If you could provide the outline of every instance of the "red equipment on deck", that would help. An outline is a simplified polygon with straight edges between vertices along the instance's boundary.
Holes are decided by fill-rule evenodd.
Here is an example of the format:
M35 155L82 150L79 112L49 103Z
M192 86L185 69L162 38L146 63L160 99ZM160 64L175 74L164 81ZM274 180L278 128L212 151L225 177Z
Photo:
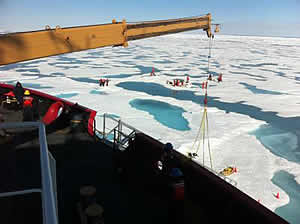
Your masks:
M61 102L56 102L52 104L49 108L47 112L43 118L42 120L45 125L47 125L51 123L58 118L61 113L63 108L64 108L64 104Z

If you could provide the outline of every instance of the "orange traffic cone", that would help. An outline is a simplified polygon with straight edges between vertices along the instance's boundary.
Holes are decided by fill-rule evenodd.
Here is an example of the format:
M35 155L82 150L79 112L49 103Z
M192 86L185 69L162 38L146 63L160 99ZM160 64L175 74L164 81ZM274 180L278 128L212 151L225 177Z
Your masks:
M276 197L278 200L280 198L279 193L280 192L277 192Z

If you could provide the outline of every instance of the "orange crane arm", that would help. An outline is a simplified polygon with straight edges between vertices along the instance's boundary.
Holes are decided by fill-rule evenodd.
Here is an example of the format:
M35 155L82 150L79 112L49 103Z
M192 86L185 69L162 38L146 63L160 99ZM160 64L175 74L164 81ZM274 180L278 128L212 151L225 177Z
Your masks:
M115 20L110 24L94 25L64 28L56 27L54 30L47 26L45 30L26 32L13 33L0 35L0 65L4 65L39 58L67 53L108 46L128 46L128 41L174 33L197 29L202 29L206 31L208 36L211 37L211 15L209 14L204 16L188 18L135 23L127 24L125 20L121 22L116 22Z

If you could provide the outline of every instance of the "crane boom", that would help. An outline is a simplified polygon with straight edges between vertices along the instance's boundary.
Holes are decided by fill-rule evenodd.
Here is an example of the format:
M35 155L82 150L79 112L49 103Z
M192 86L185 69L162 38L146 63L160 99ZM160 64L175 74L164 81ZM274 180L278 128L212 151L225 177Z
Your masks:
M208 36L211 37L211 14L206 14L208 15L197 17L187 18L135 23L127 24L125 20L121 22L116 22L114 19L111 24L96 25L62 28L58 26L54 29L52 29L48 26L45 30L26 32L13 33L0 35L0 65L4 65L39 58L84 50L109 46L128 46L128 41L163 35L197 29L202 29L206 31Z

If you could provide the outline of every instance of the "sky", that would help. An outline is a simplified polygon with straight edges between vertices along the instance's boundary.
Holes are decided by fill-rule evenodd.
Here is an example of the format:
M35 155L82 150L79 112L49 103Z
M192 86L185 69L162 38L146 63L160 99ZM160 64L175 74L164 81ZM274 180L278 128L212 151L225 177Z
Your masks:
M174 0L170 1L162 0L121 0L110 1L98 0L47 0L0 0L0 31L14 32L44 29L47 24L54 28L57 24L61 27L110 23L114 18L119 21L125 18L128 22L196 16L211 13L213 18L213 23L221 23L221 34L247 35L270 36L300 37L300 0L253 0L249 1L237 0L218 1L214 0L203 1L199 0Z

